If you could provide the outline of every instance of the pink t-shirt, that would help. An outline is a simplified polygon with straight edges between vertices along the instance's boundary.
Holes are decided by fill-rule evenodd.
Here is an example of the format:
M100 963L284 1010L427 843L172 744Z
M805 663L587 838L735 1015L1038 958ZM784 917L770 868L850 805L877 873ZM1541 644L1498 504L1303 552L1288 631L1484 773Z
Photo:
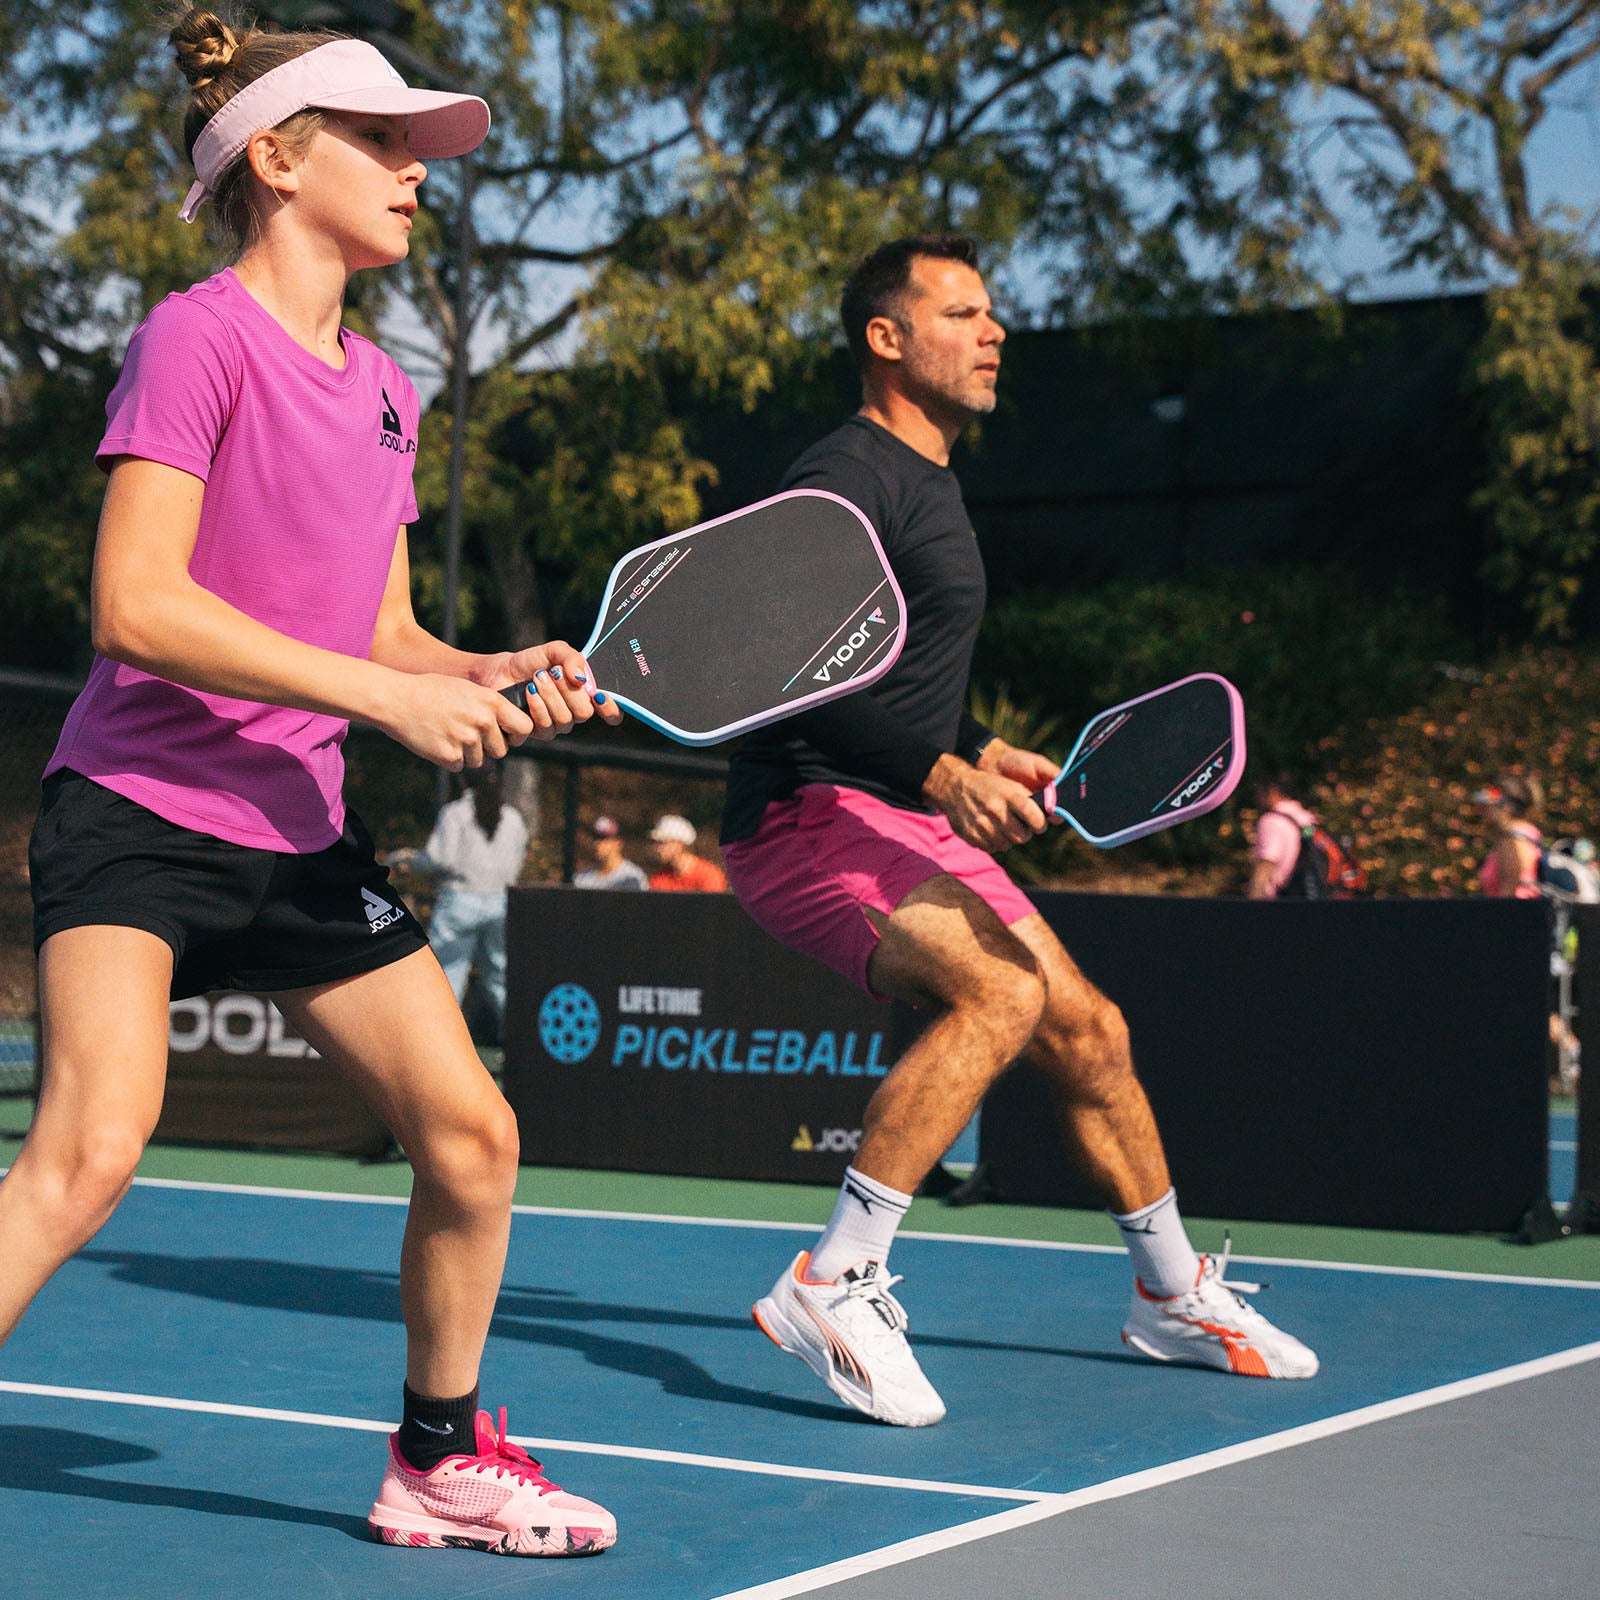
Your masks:
M1263 812L1258 819L1253 854L1255 859L1270 863L1272 867L1271 891L1275 896L1288 881L1298 857L1302 839L1302 829L1313 824L1315 819L1312 813L1292 799L1285 799L1273 808Z
M228 270L158 304L135 334L107 406L108 426L96 458L106 470L121 454L150 459L194 475L206 483L189 575L232 606L281 633L352 657L367 658L400 527L417 517L412 481L420 407L414 387L392 360L365 338L342 331L346 365L337 371L299 346ZM175 823L242 845L297 854L319 850L338 840L343 827L344 719L186 689L147 672L97 656L46 771L66 766Z

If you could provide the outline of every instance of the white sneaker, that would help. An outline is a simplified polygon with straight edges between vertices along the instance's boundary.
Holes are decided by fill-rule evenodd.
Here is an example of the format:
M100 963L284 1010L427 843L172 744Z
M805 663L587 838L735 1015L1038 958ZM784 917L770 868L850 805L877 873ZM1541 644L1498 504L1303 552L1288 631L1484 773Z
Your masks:
M904 1309L888 1291L901 1277L887 1275L881 1263L864 1259L835 1282L814 1282L805 1277L810 1253L802 1251L768 1294L751 1308L755 1323L781 1348L800 1357L848 1405L882 1422L911 1427L932 1425L945 1417L944 1403L923 1374L907 1342L908 1320Z
M1259 1291L1261 1285L1225 1280L1229 1249L1226 1245L1220 1259L1203 1255L1197 1283L1185 1293L1165 1299L1149 1294L1136 1277L1129 1317L1122 1331L1123 1341L1154 1360L1207 1366L1245 1376L1286 1379L1311 1378L1319 1369L1318 1357L1306 1346L1274 1326L1242 1297Z

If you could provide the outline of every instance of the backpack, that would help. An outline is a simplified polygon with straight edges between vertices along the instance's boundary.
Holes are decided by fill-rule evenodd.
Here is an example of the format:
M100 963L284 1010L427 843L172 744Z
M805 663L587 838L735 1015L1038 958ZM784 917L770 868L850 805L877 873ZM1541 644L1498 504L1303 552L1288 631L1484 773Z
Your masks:
M1288 879L1278 891L1278 898L1300 898L1309 899L1348 898L1368 887L1366 872L1354 858L1351 842L1336 838L1314 821L1306 825L1299 825L1300 847ZM1274 810L1274 814L1293 820L1286 812Z
M1540 891L1552 898L1567 902L1600 903L1600 874L1592 860L1585 860L1578 849L1579 841L1563 839L1540 845L1535 879Z

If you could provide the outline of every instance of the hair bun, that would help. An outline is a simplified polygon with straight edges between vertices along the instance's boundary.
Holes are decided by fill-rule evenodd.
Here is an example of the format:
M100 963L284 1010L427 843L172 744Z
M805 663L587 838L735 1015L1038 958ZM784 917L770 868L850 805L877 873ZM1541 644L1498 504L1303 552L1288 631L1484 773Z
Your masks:
M210 82L231 63L245 42L220 18L207 9L195 8L186 13L173 28L168 41L174 46L179 68L191 86L199 88Z

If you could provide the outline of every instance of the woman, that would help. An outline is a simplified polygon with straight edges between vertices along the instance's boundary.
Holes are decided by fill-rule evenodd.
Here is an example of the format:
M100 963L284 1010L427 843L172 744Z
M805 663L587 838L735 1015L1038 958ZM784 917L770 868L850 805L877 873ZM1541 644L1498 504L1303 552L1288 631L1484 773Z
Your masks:
M416 1174L400 1267L407 1350L402 1417L369 1526L389 1544L473 1546L510 1554L560 1554L609 1546L616 1524L603 1509L556 1489L477 1407L477 1372L504 1262L519 1147L514 1117L476 1056L448 982L341 795L346 721L358 717L448 770L476 767L529 737L553 737L594 714L583 657L563 642L487 656L454 650L423 631L411 611L407 551L419 406L413 386L379 348L340 325L349 277L405 259L426 158L465 154L485 137L489 109L474 97L409 90L372 46L321 34L239 32L197 8L170 35L192 93L184 134L198 176L181 213L189 221L207 198L238 253L232 267L157 305L131 341L97 457L110 476L95 551L91 621L97 657L49 765L30 853L44 1050L38 1115L0 1193L0 1339L59 1265L97 1233L127 1189L162 1102L169 999L224 986L269 991L305 1037L366 1096L404 1147ZM497 690L531 678L526 716Z
M1539 898L1538 873L1543 833L1532 818L1540 802L1539 790L1533 780L1512 774L1475 793L1472 798L1490 823L1494 833L1490 848L1478 875L1483 893L1493 897Z

